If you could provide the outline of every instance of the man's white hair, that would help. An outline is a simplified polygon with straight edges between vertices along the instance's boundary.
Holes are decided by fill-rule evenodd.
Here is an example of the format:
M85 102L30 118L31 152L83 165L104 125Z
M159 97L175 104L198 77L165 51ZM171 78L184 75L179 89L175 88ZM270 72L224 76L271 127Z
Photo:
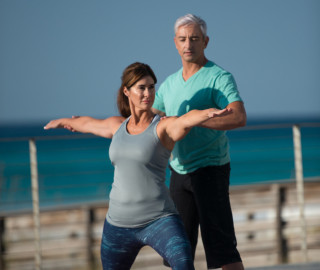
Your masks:
M206 38L207 34L207 26L205 21L199 17L192 14L187 14L177 19L174 26L174 30L175 34L180 26L188 25L193 24L199 25L200 28L204 38Z

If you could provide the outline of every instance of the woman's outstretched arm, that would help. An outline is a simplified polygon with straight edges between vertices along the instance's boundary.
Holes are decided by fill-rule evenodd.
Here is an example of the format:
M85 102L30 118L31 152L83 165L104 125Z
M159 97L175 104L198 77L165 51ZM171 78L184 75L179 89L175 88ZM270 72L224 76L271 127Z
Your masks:
M202 127L219 130L229 130L245 126L247 120L246 113L244 105L242 101L236 101L231 103L225 108L229 108L233 111L232 112L224 117L222 117L211 119L200 124L201 128Z
M120 126L124 119L123 117L117 116L112 117L105 119L96 119L91 117L85 116L80 117L68 118L62 118L50 121L43 129L65 128L74 131L84 133L90 133L102 137L108 138L112 138L113 135Z
M198 110L192 110L185 114L179 117L169 117L162 120L159 124L159 137L162 142L168 149L172 149L175 143L176 142L184 138L193 127L198 126L210 119L224 116L228 114L232 113L232 109L226 108L222 110L211 108L212 109Z

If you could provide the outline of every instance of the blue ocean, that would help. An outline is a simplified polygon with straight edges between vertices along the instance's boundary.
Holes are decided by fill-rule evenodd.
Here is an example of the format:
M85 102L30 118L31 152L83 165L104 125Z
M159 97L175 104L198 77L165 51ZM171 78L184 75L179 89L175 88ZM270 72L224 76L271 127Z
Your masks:
M45 209L71 205L85 204L99 202L107 202L113 179L113 167L108 156L108 150L111 140L91 136L76 134L63 130L57 130L43 131L43 123L32 125L22 125L0 126L0 216L17 211L29 211L32 207L29 144L29 138L35 138L37 150L40 208ZM306 182L320 177L320 118L315 119L283 120L261 120L249 121L247 127L226 132L230 143L231 167L231 186L240 185L294 181L295 175L292 123L301 123L301 135L303 162L303 172ZM167 185L169 185L169 170L167 170Z

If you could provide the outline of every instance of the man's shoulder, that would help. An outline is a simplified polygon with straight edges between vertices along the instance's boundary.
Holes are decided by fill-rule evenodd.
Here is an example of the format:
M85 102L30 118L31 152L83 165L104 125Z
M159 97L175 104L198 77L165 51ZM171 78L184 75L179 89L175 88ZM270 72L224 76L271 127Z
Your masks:
M205 65L207 71L217 76L223 75L226 74L231 74L231 73L219 65L214 62L209 60L206 65L206 67Z
M180 69L173 73L167 76L165 80L164 80L162 84L165 83L171 82L176 80L180 76L182 72L182 68L180 68Z
M212 61L208 61L208 62L205 67L204 72L202 72L200 76L202 76L202 81L206 79L207 80L214 84L215 87L219 87L219 85L231 84L235 84L235 80L232 73L225 69L219 65Z

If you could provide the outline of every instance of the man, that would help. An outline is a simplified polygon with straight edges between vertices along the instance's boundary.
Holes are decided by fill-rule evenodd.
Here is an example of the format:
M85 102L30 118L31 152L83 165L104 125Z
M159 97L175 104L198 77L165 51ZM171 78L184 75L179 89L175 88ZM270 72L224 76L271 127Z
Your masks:
M177 143L172 153L171 168L170 193L182 218L192 246L194 257L198 236L198 228L200 223L201 232L206 256L208 269L220 268L230 270L239 270L244 269L239 253L236 248L237 244L234 230L233 221L229 198L229 185L230 163L228 141L225 131L246 125L246 112L232 75L205 57L204 51L209 41L206 31L206 23L199 17L189 14L180 18L176 21L174 42L182 61L182 69L168 77L161 85L156 95L156 99L153 107L155 112L166 116L181 115L193 109L215 108L220 109L229 107L230 113L224 116L211 119L207 121L199 127L195 127L183 140Z

